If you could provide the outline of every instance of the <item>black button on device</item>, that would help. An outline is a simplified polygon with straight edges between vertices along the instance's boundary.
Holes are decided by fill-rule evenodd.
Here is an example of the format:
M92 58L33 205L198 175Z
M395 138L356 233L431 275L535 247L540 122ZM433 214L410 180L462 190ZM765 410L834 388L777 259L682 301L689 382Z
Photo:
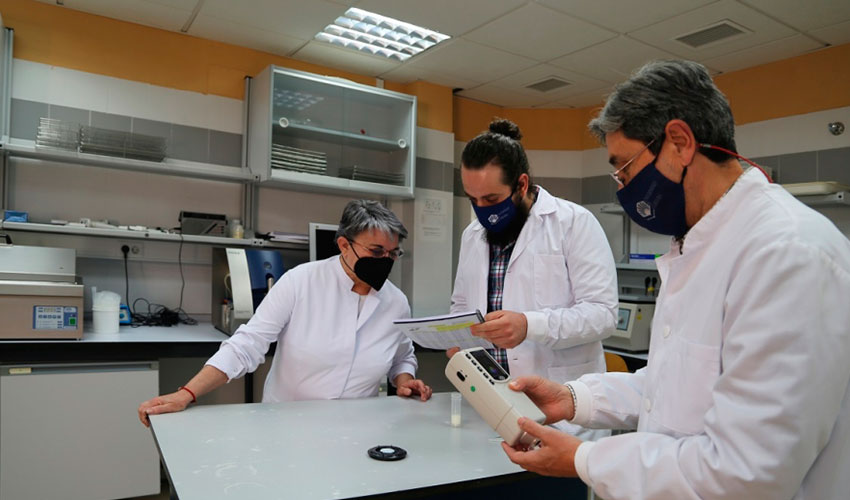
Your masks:
M461 371L458 371L456 374L459 380L460 379L462 382L465 381L465 377Z
M381 461L394 461L404 459L407 454L406 450L396 446L390 445L381 445L368 449L368 455L372 458Z

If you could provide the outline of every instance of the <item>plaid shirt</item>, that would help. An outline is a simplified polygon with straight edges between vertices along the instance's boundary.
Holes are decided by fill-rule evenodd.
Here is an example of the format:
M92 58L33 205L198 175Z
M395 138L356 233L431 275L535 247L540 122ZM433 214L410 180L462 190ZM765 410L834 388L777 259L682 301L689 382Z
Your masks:
M513 250L515 245L515 241L508 244L503 247L495 244L490 244L490 268L488 278L488 305L487 312L497 311L502 309L502 303L505 273ZM500 364L505 370L509 372L507 353L505 349L497 348L487 350Z

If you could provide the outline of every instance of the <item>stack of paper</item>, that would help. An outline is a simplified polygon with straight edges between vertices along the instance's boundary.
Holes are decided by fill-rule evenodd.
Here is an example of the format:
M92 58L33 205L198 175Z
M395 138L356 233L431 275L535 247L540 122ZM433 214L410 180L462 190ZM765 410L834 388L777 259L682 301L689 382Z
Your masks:
M413 341L425 348L448 350L453 347L464 349L474 347L494 348L493 344L479 337L473 336L470 330L470 326L484 322L483 317L478 310L468 312L422 318L415 318L395 320L394 324Z

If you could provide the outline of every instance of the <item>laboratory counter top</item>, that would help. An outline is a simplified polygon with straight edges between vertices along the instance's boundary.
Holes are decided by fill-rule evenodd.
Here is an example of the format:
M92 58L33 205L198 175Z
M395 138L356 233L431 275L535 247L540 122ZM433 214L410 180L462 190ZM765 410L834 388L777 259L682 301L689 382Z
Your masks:
M532 498L545 491L555 498L585 498L581 481L540 477L524 471L509 461L500 444L502 440L464 400L461 427L451 427L450 393L435 393L429 402L393 396L343 400L299 401L275 403L197 406L180 413L151 416L151 428L172 488L172 498L211 500L229 498L275 499L280 498L317 499L390 496L394 498L505 498L511 488L516 488L519 497ZM379 461L369 457L367 451L374 446L401 446L407 453L406 458L395 461Z
M88 321L81 340L45 340L33 339L5 340L0 341L0 362L35 362L124 360L128 361L169 357L184 357L209 356L216 352L219 346L228 336L216 329L209 323L199 323L195 325L187 325L181 324L170 327L133 327L126 325L121 326L118 333L106 334L93 332Z

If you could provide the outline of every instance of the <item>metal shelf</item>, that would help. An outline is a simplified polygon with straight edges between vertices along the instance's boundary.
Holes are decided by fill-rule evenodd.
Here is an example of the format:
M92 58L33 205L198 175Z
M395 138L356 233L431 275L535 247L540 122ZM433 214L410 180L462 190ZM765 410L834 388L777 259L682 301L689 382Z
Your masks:
M395 151L407 148L407 144L400 146L397 141L342 131L323 128L301 124L291 123L286 127L281 127L279 123L275 122L273 127L276 134L286 134L287 136L300 138L315 139L342 138L353 143L359 147L381 151Z
M627 357L647 361L648 359L648 352L632 352L614 348L608 347L603 345L603 350L610 353L617 354L623 357Z
M2 145L2 149L12 157L27 158L40 160L116 169L196 178L232 182L252 182L255 178L247 169L173 159L167 159L162 162L156 162L115 157L35 147L33 141L20 141L16 140Z
M601 206L600 211L601 213L621 215L626 214L622 207L619 203L610 203Z
M261 239L239 239L224 237L193 235L182 235L178 233L166 233L151 229L143 231L120 229L81 227L24 222L13 222L1 221L0 229L14 231L61 234L83 236L173 242L178 242L182 241L186 243L222 246L257 247L303 250L307 249L307 244L300 242L273 242Z
M848 199L849 194L846 190L834 193L821 195L812 195L796 196L800 201L809 206L845 206L850 205L850 199Z
M629 262L625 262L617 263L615 265L617 269L632 270L646 270L657 271L657 266L654 260L646 259L636 259Z
M296 188L316 192L338 194L342 192L347 192L361 194L374 194L378 188L384 195L400 198L413 198L410 188L406 186L378 183L334 177L294 172L281 169L272 169L270 178L259 185L263 187Z

